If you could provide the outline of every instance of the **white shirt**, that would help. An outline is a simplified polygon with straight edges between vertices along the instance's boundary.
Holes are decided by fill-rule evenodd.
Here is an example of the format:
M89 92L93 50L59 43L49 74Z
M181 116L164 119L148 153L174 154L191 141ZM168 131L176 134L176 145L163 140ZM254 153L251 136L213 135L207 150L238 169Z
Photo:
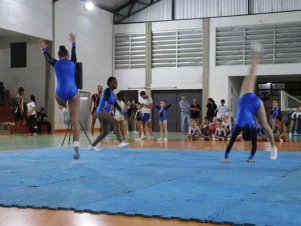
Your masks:
M153 103L153 101L151 97L147 97L146 99L141 98L143 99L139 102L142 104L149 105ZM151 112L151 108L143 107L142 108L142 112L145 114L150 114Z
M125 118L123 114L117 109L115 109L115 117L118 121L122 121L126 119ZM124 110L125 103L122 101L116 100L117 104L119 105L122 110Z
M35 107L36 107L35 103L32 101L30 102L28 102L27 105L28 111L32 111L31 115L36 115Z
M194 128L191 126L190 125L188 132L189 135L194 135L192 136L201 135L201 132L199 127L198 126Z
M291 114L291 119L299 119L301 116L301 112L293 112L292 116Z
M223 118L226 114L226 112L230 111L228 107L225 105L224 106L220 105L220 107L219 105L217 109L218 113L218 118Z

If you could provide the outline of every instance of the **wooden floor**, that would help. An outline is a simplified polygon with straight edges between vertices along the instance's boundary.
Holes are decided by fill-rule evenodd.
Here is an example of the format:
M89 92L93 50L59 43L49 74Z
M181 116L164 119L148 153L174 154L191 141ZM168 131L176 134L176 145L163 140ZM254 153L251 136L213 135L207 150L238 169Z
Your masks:
M129 225L134 226L189 226L207 226L212 224L203 224L195 222L188 222L172 220L166 220L135 217L114 216L106 215L96 215L85 213L75 213L71 211L36 210L30 209L0 208L0 226L125 226ZM152 148L175 149L192 149L197 151L200 150L224 150L228 142L220 141L199 141L189 142L184 139L175 138L170 140L167 142L145 141L141 142L135 141L130 141L130 147L135 148ZM278 149L281 151L301 151L301 138L293 137L290 142L282 143L277 143ZM250 150L250 144L246 142L236 142L233 148L235 150ZM270 150L270 145L266 142L258 142L258 150ZM107 142L102 145L105 146L114 146L118 144L115 142Z

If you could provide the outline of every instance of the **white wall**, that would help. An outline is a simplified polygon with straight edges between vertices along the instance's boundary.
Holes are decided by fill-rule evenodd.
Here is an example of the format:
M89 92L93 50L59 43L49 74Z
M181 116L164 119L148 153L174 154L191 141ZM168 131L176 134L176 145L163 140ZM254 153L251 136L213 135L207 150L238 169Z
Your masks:
M87 11L81 1L77 0L61 0L55 3L55 52L57 53L59 45L65 45L70 48L70 44L68 37L69 32L75 32L77 35L77 56L78 62L83 62L83 71L84 91L95 92L99 83L105 86L107 78L112 75L112 57L113 19L113 15L103 10L96 8L92 11ZM63 122L62 115L56 105L55 122L55 129L66 129L62 122Z
M10 90L11 96L13 97L17 94L18 88L22 86L25 90L25 101L27 101L30 94L35 95L36 99L37 108L45 106L45 82L46 70L44 58L39 49L36 45L36 40L37 39L23 36L17 36L15 37L0 37L0 80L4 82L6 89ZM10 42L27 42L27 68L10 68Z
M0 28L21 33L24 34L49 40L52 40L53 35L52 30L52 0L0 0Z
M172 89L172 87L177 87L177 89L202 89L203 87L202 81L203 73L203 67L183 67L179 68L173 67L167 68L152 68L152 81L151 88L156 89L162 87L166 87ZM176 21L160 22L156 22L152 23L152 32L168 31L184 29L201 29L203 26L203 20L187 20L185 21Z
M114 59L113 62L113 73L119 81L118 88L119 90L136 89L142 88L145 87L145 79L146 73L145 68L131 69L115 69L114 66ZM135 24L114 25L114 34L121 33L145 33L146 31L146 24L144 23L139 23ZM115 51L114 46L114 42L113 45L113 56Z
M246 76L248 73L249 66L215 66L216 62L215 55L216 43L215 45L216 27L221 27L246 25L265 24L273 24L289 22L295 22L301 20L301 12L286 12L288 13L268 14L248 16L233 17L221 18L216 18L210 19L210 65L209 88L209 96L217 100L219 100L223 98L227 100L232 99L229 95L229 76ZM257 72L258 76L263 76L272 75L277 76L290 75L294 75L298 76L301 72L301 64L278 64L276 65L269 64L265 65L259 65Z

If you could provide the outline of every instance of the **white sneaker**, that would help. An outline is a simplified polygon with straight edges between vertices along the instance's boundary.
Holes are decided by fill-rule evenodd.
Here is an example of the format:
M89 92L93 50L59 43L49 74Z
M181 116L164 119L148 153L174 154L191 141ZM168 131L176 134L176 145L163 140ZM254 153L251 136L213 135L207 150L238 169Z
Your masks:
M123 142L121 143L120 143L118 147L122 149L128 147L129 144L124 142Z
M163 141L168 141L168 138L164 138Z
M71 122L70 113L68 109L67 108L63 108L62 111L64 119L64 123L65 125L69 125Z
M164 139L161 137L157 139L155 140L157 141L162 141Z
M292 135L292 133L289 133L289 137L293 136Z
M140 137L138 138L136 138L135 141L142 141L142 138Z
M270 159L273 160L277 160L278 155L277 151L277 147L275 146L273 147L272 147Z
M282 143L283 143L283 139L279 139L279 142Z
M147 138L145 136L141 136L141 140L145 140Z
M91 136L90 139L92 142L94 140L94 136Z
M298 135L297 131L294 131L294 135Z

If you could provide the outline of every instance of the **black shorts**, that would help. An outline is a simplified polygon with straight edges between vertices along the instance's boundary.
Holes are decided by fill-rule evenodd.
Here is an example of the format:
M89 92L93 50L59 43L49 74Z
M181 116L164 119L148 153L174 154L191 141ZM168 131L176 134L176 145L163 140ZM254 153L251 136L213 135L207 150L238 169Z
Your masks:
M20 121L24 119L24 115L22 114L20 113L22 112L17 112L15 115L15 119L16 121Z

